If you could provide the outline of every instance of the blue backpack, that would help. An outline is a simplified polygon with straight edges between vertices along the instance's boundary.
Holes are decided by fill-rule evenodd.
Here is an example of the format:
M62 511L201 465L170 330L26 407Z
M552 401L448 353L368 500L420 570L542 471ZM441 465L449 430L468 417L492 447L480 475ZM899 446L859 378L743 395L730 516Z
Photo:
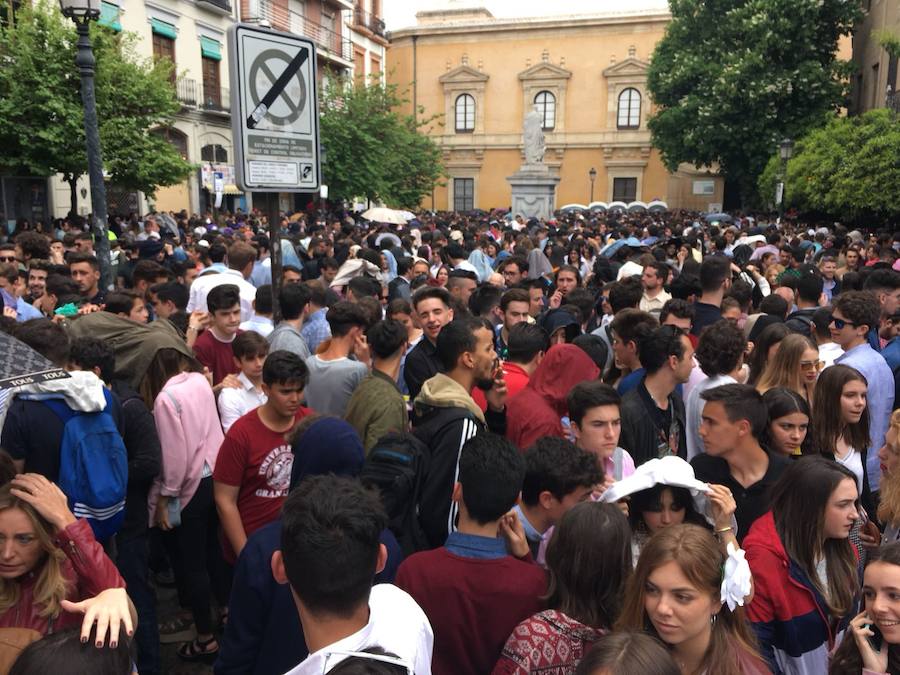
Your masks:
M46 399L42 400L62 421L64 426L60 452L59 486L68 498L69 507L77 519L87 519L97 540L103 542L116 533L123 523L128 469L127 450L110 411L111 394L104 388L106 406L103 411L88 413L71 410L62 399Z

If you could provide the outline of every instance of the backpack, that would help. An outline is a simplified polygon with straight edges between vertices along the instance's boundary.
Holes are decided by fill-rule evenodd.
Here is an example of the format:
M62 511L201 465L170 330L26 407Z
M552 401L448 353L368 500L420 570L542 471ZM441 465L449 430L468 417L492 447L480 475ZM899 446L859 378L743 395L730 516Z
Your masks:
M88 520L97 540L103 542L116 533L123 523L128 469L127 450L110 411L111 394L104 389L106 405L103 411L86 413L72 410L61 399L44 399L43 402L64 424L60 451L59 486L68 498L69 507L76 518Z
M427 548L425 536L418 519L418 503L425 474L429 451L427 446L412 433L390 432L379 439L368 454L359 477L363 485L379 490L389 519L389 528L395 535L405 555Z

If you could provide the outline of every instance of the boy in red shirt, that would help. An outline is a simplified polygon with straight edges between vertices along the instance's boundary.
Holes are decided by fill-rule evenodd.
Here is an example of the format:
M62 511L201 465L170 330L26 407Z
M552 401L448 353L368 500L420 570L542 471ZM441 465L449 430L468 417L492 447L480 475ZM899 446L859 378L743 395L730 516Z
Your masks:
M525 460L506 438L489 433L480 433L464 443L459 461L458 481L453 488L452 498L459 506L458 527L448 537L444 547L414 554L400 565L395 584L408 592L425 612L432 626L435 638L432 669L433 675L483 675L491 672L509 635L518 623L542 609L541 596L547 591L544 571L532 562L523 528L512 509L520 495L525 473Z
M212 373L214 390L217 394L222 387L223 380L229 375L235 375L240 371L233 357L232 342L240 331L239 327L241 320L240 291L236 285L227 284L213 287L207 297L207 304L210 320L210 326L198 336L193 345L193 351L198 361ZM196 330L189 326L188 331Z
M226 540L224 544L226 562L233 564L246 542L248 536L261 527L277 519L289 489L293 458L291 445L286 438L300 420L313 411L300 405L308 376L307 367L300 357L288 351L276 351L269 354L263 366L263 392L268 396L266 403L238 419L230 428L220 448L213 475L215 502Z

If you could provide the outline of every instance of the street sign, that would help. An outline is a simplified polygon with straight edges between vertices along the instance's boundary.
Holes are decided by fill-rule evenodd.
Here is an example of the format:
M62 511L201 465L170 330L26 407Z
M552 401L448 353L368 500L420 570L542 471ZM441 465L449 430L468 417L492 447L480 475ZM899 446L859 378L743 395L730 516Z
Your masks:
M784 188L784 183L779 181L776 185L776 190L775 201L776 205L781 205L783 200Z
M235 151L235 168L238 186L247 191L292 192L317 192L320 185L318 110L316 91L316 59L315 44L307 38L244 24L236 24L228 29L232 99L232 126Z

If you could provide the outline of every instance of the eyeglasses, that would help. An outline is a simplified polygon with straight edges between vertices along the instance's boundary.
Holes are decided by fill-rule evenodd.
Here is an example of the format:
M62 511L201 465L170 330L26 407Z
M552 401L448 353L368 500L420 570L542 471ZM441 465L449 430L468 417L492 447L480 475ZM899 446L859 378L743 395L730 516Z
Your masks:
M13 255L14 256L0 256L0 262L17 262L17 258Z
M801 369L806 370L814 370L819 371L822 369L823 363L820 361L801 361L800 364Z
M858 327L859 324L843 319L832 317L831 321L838 330L842 330L845 326L849 325L853 327Z
M362 651L334 651L326 654L324 659L323 670L323 675L329 671L329 661L333 667L342 660L348 658L359 658L384 663L401 667L406 669L407 675L414 675L413 667L400 657L383 654L378 654ZM333 659L331 657L338 657Z

